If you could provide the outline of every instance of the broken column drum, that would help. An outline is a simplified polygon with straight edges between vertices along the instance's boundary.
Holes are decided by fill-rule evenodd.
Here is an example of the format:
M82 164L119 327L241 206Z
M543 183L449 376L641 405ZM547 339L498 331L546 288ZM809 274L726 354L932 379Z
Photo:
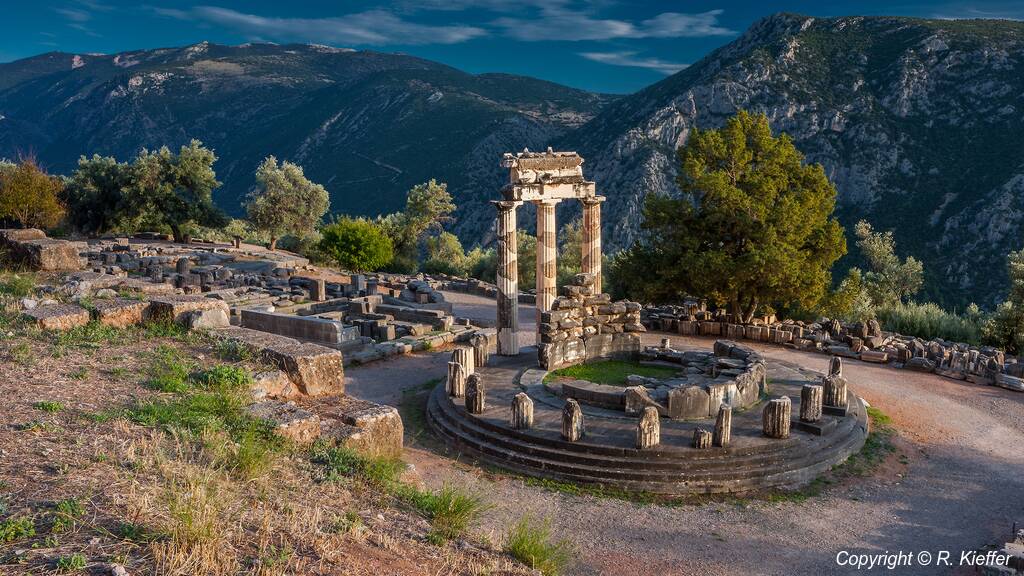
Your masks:
M568 399L565 404L562 411L562 438L570 442L575 442L581 439L584 435L584 422L582 410L578 402L573 399Z
M771 400L765 405L763 412L763 432L765 436L778 439L788 438L790 432L791 406L791 401L789 397L784 397Z
M446 390L449 395L455 397L463 397L466 392L466 380L467 376L465 372L465 368L458 362L449 362L447 375Z
M817 385L804 385L801 390L800 415L800 420L809 423L814 423L820 421L822 417L823 386Z
M660 442L660 417L656 407L646 407L637 427L636 442L637 449L646 449L658 446Z
M472 374L467 377L466 383L465 404L467 412L474 414L479 414L483 413L486 404L485 399L485 388L481 378L478 374Z
M497 315L498 355L518 355L518 298L516 210L522 202L532 202L537 206L536 307L539 314L550 311L556 296L557 284L557 225L555 213L556 204L561 200L574 199L581 201L583 206L582 272L592 274L594 278L594 293L601 293L601 230L600 203L605 199L595 195L595 184L584 179L582 169L583 160L576 152L555 152L549 148L546 152L533 153L528 150L515 154L505 153L501 165L509 169L510 181L501 191L504 200L492 202L498 210L496 229L498 260L497 283Z
M726 447L730 443L731 437L731 428L732 408L727 404L722 404L719 408L716 419L712 440L712 444L716 447Z
M510 419L510 424L513 429L522 430L532 428L534 419L534 405L532 400L524 391L516 394L512 401Z
M466 376L475 373L475 363L474 352L472 348L464 347L458 347L453 350L451 361L459 363L464 367Z
M705 429L699 427L694 430L691 447L698 449L703 449L710 448L712 444L712 433Z
M471 340L471 344L474 351L474 368L481 368L487 365L489 353L489 344L487 336L483 334L475 334Z

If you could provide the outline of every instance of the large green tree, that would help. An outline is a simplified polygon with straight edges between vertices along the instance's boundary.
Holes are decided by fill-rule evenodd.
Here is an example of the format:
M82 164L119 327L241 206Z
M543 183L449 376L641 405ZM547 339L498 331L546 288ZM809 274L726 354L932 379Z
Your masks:
M766 116L740 111L719 130L693 130L684 146L678 150L678 185L684 197L648 196L644 210L644 240L617 261L627 260L633 296L667 302L691 295L709 298L748 322L757 312L776 306L798 306L809 310L821 300L831 283L831 265L847 251L842 228L833 216L836 191L819 164L808 165L787 135L773 136Z
M56 225L64 215L65 209L59 198L64 185L60 178L47 174L34 161L26 159L12 167L7 162L0 170L0 218L16 221L21 227L31 227L48 228Z
M920 290L924 280L923 265L920 261L910 256L902 260L896 255L895 240L891 231L881 232L874 231L869 223L862 220L857 223L854 230L857 240L856 245L868 263L868 270L864 277L864 285L875 306L891 306L906 301Z
M384 216L379 223L394 243L395 257L390 267L391 271L406 273L414 272L418 267L420 244L430 232L440 232L444 223L449 221L456 207L445 183L439 183L432 178L429 182L416 185L408 191L406 206L404 211Z
M1024 351L1024 250L1008 253L1007 266L1010 283L1007 300L998 306L984 329L986 340L995 345L1004 348L1007 352L1020 355Z
M165 146L156 151L143 150L133 164L133 179L130 197L133 204L153 222L167 226L171 230L176 242L184 241L183 226L190 223L208 227L221 227L227 224L227 218L214 204L212 196L213 190L220 186L213 168L216 157L213 151L205 147L197 140L193 140L187 145L182 146L176 155Z
M307 179L301 166L285 161L279 165L275 156L268 156L256 170L257 187L250 194L246 205L248 217L257 230L263 231L269 235L269 248L274 251L278 239L285 234L301 237L312 233L329 207L329 195L324 187Z
M65 186L63 197L68 209L67 220L70 225L86 234L102 234L114 232L132 233L139 228L141 217L141 206L131 201L130 191L135 178L131 164L118 162L115 158L95 155L90 158L80 157L77 167Z

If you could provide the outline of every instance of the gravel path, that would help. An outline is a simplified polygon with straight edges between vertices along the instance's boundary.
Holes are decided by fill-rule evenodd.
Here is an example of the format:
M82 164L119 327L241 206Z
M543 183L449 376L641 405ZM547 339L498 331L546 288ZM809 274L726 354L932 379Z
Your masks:
M572 540L578 560L572 574L644 575L648 574L701 575L848 574L854 569L835 564L836 554L844 549L855 553L910 552L949 550L957 562L961 552L1007 540L1013 521L1024 522L1024 394L850 360L843 368L853 391L890 416L900 433L901 458L893 458L875 477L844 483L802 503L747 501L674 507L652 506L586 496L572 496L525 485L520 479L484 471L438 455L428 442L414 442L406 455L426 484L438 486L448 481L480 491L494 505L479 529L497 542L507 527L525 512L552 517L556 532ZM444 375L448 353L414 355L348 370L349 393L372 400L398 402L401 390ZM771 346L752 345L766 356L823 372L827 367L826 356ZM494 318L489 299L449 293L457 314ZM970 574L973 570L914 566L894 570L898 574ZM534 308L523 306L522 330L532 333ZM681 345L711 346L713 339L672 337ZM660 336L650 334L652 344Z

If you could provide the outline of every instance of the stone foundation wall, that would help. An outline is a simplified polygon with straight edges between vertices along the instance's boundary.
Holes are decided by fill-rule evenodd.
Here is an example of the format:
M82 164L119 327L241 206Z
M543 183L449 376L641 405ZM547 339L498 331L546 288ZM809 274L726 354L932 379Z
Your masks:
M609 294L593 294L593 277L587 274L580 274L574 279L573 284L563 287L561 296L555 299L551 310L540 315L538 353L540 366L547 371L599 358L635 358L641 350L640 338L637 333L646 331L640 320L641 304L626 301L612 302Z
M84 266L85 260L79 256L84 244L65 240L47 238L43 230L31 229L0 229L0 245L8 250L12 258L33 270L46 271L56 271L79 270Z

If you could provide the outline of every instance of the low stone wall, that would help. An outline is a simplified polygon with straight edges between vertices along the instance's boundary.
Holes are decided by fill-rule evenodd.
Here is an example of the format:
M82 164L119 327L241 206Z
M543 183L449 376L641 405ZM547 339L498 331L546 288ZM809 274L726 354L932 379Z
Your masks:
M555 299L551 311L542 313L539 326L540 341L538 352L540 367L551 370L599 358L634 358L640 351L641 345L638 333L646 330L640 320L641 304L626 301L612 302L609 294L593 294L593 278L586 274L579 274L573 284L563 287L561 296Z
M690 336L722 336L735 340L748 340L893 366L914 371L932 372L945 377L1024 391L1024 366L1015 359L1008 359L1002 351L988 346L974 346L937 339L927 340L883 331L877 321L846 324L832 318L810 323L788 321L747 325L730 322L713 313L684 314L675 306L645 308L642 313L642 323L650 329Z
M12 258L33 270L50 271L80 270L84 264L84 260L79 255L84 246L80 243L63 240L47 238L43 230L33 229L0 229L0 245L8 250Z

